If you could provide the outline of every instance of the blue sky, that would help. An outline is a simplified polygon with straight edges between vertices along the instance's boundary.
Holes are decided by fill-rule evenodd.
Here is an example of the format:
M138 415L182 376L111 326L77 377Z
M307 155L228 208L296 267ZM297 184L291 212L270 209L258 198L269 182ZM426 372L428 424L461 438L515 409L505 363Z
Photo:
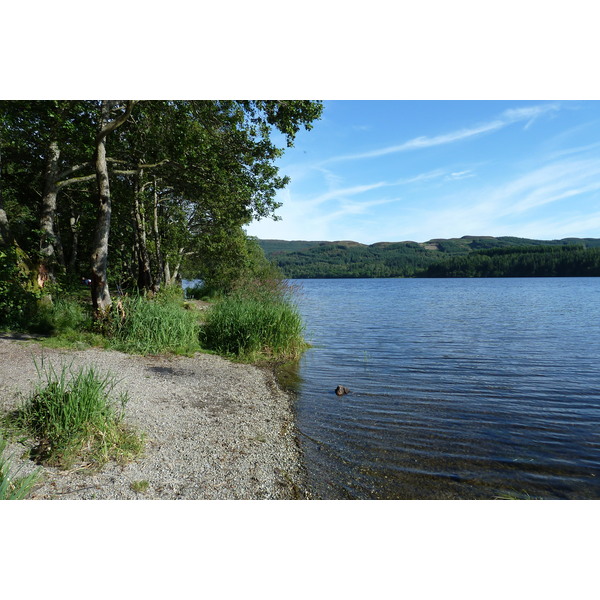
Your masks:
M600 237L600 101L481 101L341 100L324 102L324 115L309 132L301 132L279 163L281 172L290 176L292 181L278 196L280 221L262 220L248 226L248 233L264 239L311 240L353 240L367 244L383 241L415 241L471 235L515 236L542 239L573 237Z

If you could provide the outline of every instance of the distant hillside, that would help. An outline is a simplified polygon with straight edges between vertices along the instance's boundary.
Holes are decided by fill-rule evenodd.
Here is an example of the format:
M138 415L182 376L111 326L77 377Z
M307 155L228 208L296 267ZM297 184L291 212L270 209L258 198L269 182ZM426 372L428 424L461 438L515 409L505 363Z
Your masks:
M600 238L567 238L560 240L538 240L513 237L464 236L460 238L442 239L433 239L423 243L407 241L401 242L383 242L367 245L351 241L304 241L258 240L267 257L276 263L288 278L396 277L503 276L599 275L595 266L596 257L600 257ZM482 267L492 255L495 267L490 271ZM447 268L443 267L451 259L466 259L454 263ZM566 253L573 250L584 251L577 253ZM495 254L488 251L501 251Z

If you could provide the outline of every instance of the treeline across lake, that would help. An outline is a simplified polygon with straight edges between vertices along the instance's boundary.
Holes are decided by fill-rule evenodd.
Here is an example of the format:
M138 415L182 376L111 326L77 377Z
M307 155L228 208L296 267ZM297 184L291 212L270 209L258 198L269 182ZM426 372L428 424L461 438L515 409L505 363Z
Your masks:
M477 251L467 256L449 258L431 265L417 276L426 277L543 277L600 276L600 248L587 249L580 246L539 246L537 247L509 248Z
M354 242L286 242L279 240L258 240L266 255L290 278L354 278L407 277L507 277L600 276L600 240L591 238L582 239L576 238L548 241L511 237L465 236L461 238L431 240L425 243L407 242L373 244L368 246Z

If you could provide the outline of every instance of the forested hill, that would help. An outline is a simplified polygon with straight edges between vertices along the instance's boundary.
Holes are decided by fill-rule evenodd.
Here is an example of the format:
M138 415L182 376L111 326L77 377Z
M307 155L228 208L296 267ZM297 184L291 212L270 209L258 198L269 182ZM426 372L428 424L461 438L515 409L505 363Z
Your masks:
M397 277L498 277L521 276L600 276L600 238L568 238L550 241L511 237L465 236L460 238L444 239L435 239L422 243L408 241L402 242L382 242L366 245L351 241L304 241L258 240L267 257L276 263L288 278Z

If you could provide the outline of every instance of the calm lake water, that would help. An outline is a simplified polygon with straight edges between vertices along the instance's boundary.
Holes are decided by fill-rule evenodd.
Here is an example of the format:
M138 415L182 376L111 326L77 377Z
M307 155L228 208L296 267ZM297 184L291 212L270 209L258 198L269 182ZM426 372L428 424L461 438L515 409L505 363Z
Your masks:
M307 326L307 339L314 345L298 364L294 387L297 394L297 422L312 490L323 499L466 499L502 497L572 499L600 499L600 278L530 278L526 279L393 279L307 280L293 282L300 286L298 301ZM339 383L351 389L351 394L338 398L333 391Z

